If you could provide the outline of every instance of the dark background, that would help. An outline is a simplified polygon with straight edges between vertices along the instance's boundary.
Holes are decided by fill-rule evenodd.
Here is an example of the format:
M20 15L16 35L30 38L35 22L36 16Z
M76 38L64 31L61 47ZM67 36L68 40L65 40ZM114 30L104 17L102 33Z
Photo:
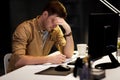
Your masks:
M13 32L17 26L19 24L23 21L29 19L36 17L36 16L41 14L41 11L42 9L49 0L4 0L4 1L0 3L1 4L0 7L1 12L0 13L0 21L1 19L0 26L0 75L2 75L4 74L3 59L4 55L7 53L11 52L11 36ZM88 26L89 26L88 22L89 14L92 13L113 13L113 11L112 11L104 5L98 0L58 0L60 1L64 4L67 10L68 14L66 21L70 24L71 27L73 32L73 36L75 43L75 50L76 48L76 44L79 43L88 43ZM110 2L120 10L120 0L107 0ZM120 26L120 20L119 22L119 28ZM120 36L120 33L117 35ZM120 27L119 30L117 31L120 31Z

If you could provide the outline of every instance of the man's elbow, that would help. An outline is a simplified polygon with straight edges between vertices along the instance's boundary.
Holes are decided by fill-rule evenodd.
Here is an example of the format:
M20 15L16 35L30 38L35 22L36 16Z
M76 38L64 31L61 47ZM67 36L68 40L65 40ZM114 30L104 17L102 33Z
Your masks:
M16 61L15 65L16 69L17 67L21 67L27 64L29 62L23 58L25 57L21 57L21 59L20 57L18 61Z
M65 54L67 58L71 58L73 56L73 52L75 51L67 51L63 54Z

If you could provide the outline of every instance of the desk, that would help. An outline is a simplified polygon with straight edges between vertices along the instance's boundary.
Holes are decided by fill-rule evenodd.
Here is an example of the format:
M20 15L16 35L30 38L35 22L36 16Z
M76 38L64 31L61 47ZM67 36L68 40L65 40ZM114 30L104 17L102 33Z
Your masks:
M47 75L35 75L35 73L41 71L50 67L54 67L58 65L48 64L44 64L42 65L27 65L18 69L7 74L0 77L0 80L79 80L79 77L75 78L73 75L73 73L69 74L66 76L61 76ZM76 56L74 56L70 59L67 59L65 63L62 64L67 64L69 61L74 60ZM75 66L70 66L73 67Z
M51 64L53 65L49 64L45 64L43 65L27 65L14 71L0 77L0 80L79 80L79 77L75 78L73 75L73 73L70 74L66 76L54 76L52 75L53 76L49 75L37 75L33 74L39 71L41 71L48 68L53 66L54 67L58 65L55 65ZM106 71L106 77L103 79L101 80L120 80L120 67L118 67L118 68L106 70L105 73ZM95 67L93 66L99 63L108 61L108 62L110 61L108 56L106 56L98 60L93 63L92 67ZM120 62L120 57L118 58L119 60ZM71 67L73 67L72 65ZM69 60L68 61L69 63Z
M25 66L21 68L7 74L0 77L0 80L80 80L76 78L74 78L72 73L66 76L60 76L46 75L35 75L36 72L41 71L50 67L51 66L57 66L55 65L29 65Z

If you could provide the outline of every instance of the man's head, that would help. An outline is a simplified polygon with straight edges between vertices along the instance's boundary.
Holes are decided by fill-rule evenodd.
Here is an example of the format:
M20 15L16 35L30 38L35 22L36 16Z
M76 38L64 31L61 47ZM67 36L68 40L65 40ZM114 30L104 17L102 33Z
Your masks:
M67 13L65 7L64 8L63 4L56 0L52 1L50 1L43 10L42 17L42 25L44 29L48 31L52 31L52 29L53 29L58 25L60 24L58 24L59 18L65 19L67 15Z
M65 9L64 5L57 0L53 0L51 1L47 4L43 10L43 12L46 11L48 12L49 16L52 15L57 14L57 16L65 19L67 15L66 9Z

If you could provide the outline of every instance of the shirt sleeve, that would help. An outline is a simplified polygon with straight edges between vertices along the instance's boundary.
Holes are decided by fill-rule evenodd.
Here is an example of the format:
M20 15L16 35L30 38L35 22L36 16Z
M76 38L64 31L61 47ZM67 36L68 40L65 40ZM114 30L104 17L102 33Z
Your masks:
M30 34L29 30L30 32L29 25L25 23L22 24L18 26L13 34L12 41L12 52L16 54L25 55L26 51L26 47L28 39L30 35Z
M59 51L63 52L63 49L66 44L66 40L65 39L62 31L60 27L58 26L54 29L53 34L55 41L55 45Z

